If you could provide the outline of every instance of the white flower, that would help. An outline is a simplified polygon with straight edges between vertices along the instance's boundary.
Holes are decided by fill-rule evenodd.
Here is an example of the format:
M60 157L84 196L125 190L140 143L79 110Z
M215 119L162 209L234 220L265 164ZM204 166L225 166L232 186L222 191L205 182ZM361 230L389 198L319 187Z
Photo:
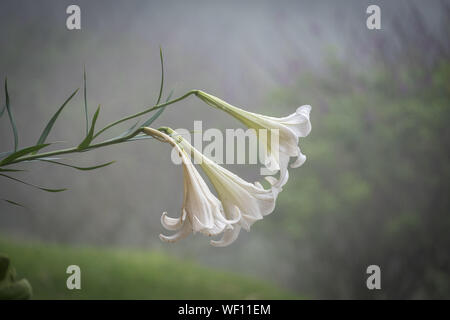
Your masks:
M308 105L301 106L297 108L296 112L286 117L279 118L262 115L246 111L231 105L224 101L216 97L201 91L197 91L196 95L208 104L224 111L228 113L240 121L249 128L255 129L257 135L261 145L265 147L267 155L265 162L265 166L272 171L276 171L280 170L280 176L278 180L272 177L266 178L271 184L279 190L287 181L289 175L287 169L290 157L297 157L296 161L290 165L293 168L299 167L306 161L306 157L301 151L298 145L299 137L305 137L311 132L311 124L309 116L312 107ZM272 147L270 136L278 136L278 147ZM270 133L265 137L259 133L259 129L267 129Z
M165 211L161 217L161 222L164 227L169 230L180 230L171 236L159 235L163 241L174 242L184 238L193 232L199 232L209 236L214 236L224 232L228 235L230 231L235 230L240 226L232 226L239 220L233 221L225 218L221 202L212 194L207 185L188 157L184 150L167 134L151 128L144 128L143 130L146 134L150 135L163 142L167 142L177 149L182 160L184 181L184 196L182 212L180 218L174 218L168 217Z
M259 182L253 184L248 182L217 164L202 154L180 136L176 136L176 132L172 132L172 136L187 152L192 153L208 177L215 189L223 207L225 218L228 221L238 221L231 229L225 230L222 240L210 242L216 246L226 246L233 242L238 236L241 227L248 231L254 222L273 212L276 200L279 190L276 188L265 190Z

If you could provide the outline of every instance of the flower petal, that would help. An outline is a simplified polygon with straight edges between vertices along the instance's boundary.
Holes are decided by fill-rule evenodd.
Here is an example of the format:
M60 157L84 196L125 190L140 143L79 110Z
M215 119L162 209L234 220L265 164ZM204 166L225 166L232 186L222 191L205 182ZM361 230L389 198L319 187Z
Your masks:
M167 242L172 243L185 238L190 234L192 233L192 228L190 223L189 220L186 220L182 226L182 228L176 233L170 236L168 236L161 234L159 236L161 240Z
M239 234L241 226L236 225L230 230L226 230L223 235L223 237L219 240L212 240L210 241L211 245L215 246L216 247L224 247L229 245L236 240Z
M161 224L168 230L177 230L181 228L184 220L185 220L186 216L186 212L183 208L183 214L181 217L177 218L172 218L167 216L167 212L164 212L161 217Z

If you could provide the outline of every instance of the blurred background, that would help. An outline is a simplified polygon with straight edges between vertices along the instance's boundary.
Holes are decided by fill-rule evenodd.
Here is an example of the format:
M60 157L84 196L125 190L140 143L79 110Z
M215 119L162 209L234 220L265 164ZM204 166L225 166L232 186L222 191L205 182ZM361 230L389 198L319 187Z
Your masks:
M172 88L176 97L191 89L201 89L247 110L282 117L304 104L312 105L312 134L299 142L308 159L302 167L290 171L290 180L279 197L275 211L239 237L235 243L225 248L211 247L207 238L198 234L175 244L162 243L157 236L165 231L159 222L162 211L178 216L182 202L182 170L170 162L170 147L150 139L64 157L71 164L88 165L114 160L116 164L94 171L82 172L35 162L18 166L29 171L16 176L49 187L66 187L70 190L53 195L1 178L1 198L21 202L27 209L0 202L0 251L9 254L20 275L29 279L36 298L274 298L385 299L450 298L450 158L450 82L449 1L247 1L11 1L0 2L0 76L7 77L11 102L19 131L19 144L23 147L34 144L49 118L74 90L83 86L83 67L87 72L87 94L91 117L98 103L103 105L97 125L101 126L155 104L160 82L159 45L163 48L166 70L165 97ZM168 107L153 125L193 130L193 120L203 120L203 128L241 128L239 122L203 104L196 98ZM84 134L84 111L82 94L78 94L58 119L48 141L60 141L54 149L78 145ZM75 292L65 289L65 267L77 263L82 268L82 291ZM73 3L81 7L81 31L66 30L66 7ZM10 150L14 144L9 120L5 116L0 119L0 151ZM381 30L366 29L366 8L372 3L381 7ZM366 289L366 267L372 264L381 266L381 290ZM228 165L229 169L250 181L258 179L258 166ZM108 133L111 137L132 125L133 121Z

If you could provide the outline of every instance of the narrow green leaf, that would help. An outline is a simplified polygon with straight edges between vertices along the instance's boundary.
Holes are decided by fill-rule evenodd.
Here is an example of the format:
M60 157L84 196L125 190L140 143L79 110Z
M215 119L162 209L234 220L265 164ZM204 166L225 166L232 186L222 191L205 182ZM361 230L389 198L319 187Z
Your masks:
M99 105L93 117L92 121L91 126L87 135L85 139L80 143L79 148L82 149L83 149L89 146L93 138L95 127L96 122L100 111L100 105Z
M11 200L5 199L1 199L13 205L20 206L18 207L26 208L25 206L17 202Z
M41 157L43 158L38 158L31 160L27 160L30 162L38 161L47 160L60 160L63 158L53 157Z
M84 72L83 76L84 82L84 103L85 115L86 127L85 125L86 131L86 136L88 133L88 129L89 125L88 114L87 95L87 87L86 82L87 84L86 77L86 69L84 66Z
M135 123L135 124L122 134L122 137L127 135L133 131L134 131L134 130L137 126L139 123L139 121Z
M166 107L162 107L164 108L161 108L151 117L145 122L140 126L142 127L147 127L149 126L162 114ZM169 101L174 91L175 90L172 90L166 100L166 102Z
M124 137L131 133L137 126L139 122L139 121L137 122L131 127L127 130L121 134L114 138L112 139L116 139Z
M151 117L140 126L142 127L147 127L151 125L162 113L165 109L167 107L162 107L164 108L161 108Z
M13 130L14 138L14 151L17 151L18 143L18 135L16 126L13 115L11 110L9 97L7 83L7 78L5 78L5 90L6 104L5 106L7 110L11 125Z
M158 105L161 99L163 90L164 78L164 67L163 58L162 49L160 46L160 54L161 72L161 78L159 94L156 104L157 105Z
M5 104L0 112L0 117L2 117L4 113L5 109L6 111L6 106Z
M10 169L0 168L0 172L22 172L26 170L18 169Z
M174 89L172 89L169 94L168 97L167 97L165 102L168 102L171 98L174 92Z
M150 139L154 139L154 138L148 135L144 135L146 134L142 135L139 135L134 137L127 140L126 142L133 141L141 140Z
M80 89L76 89L70 96L62 105L53 116L47 124L37 142L37 145L40 145L44 143L52 128L56 120L61 112L68 103L75 95L78 91Z
M7 178L24 184L47 192L61 192L67 190L66 188L60 189L53 189L41 187L38 186L21 180L10 176L5 174L0 173L0 176L6 177Z
M11 154L0 162L0 166L11 162L16 159L20 157L39 150L51 144L49 143L45 144L42 144L29 147L25 148Z
M75 166L71 165L56 161L50 160L42 160L41 158L41 161L47 162L60 165L70 167L79 170L86 171L93 170L104 167L110 165L116 161L113 161L99 165L88 167L83 167Z

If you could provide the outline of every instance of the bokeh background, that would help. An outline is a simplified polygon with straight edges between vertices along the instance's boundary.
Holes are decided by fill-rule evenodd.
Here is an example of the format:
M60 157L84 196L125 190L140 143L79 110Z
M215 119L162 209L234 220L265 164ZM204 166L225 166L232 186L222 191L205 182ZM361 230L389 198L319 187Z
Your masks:
M449 1L145 1L4 1L0 2L0 75L7 78L21 146L33 145L49 118L72 91L83 86L83 67L87 72L87 94L91 117L97 105L102 104L99 126L155 104L160 81L159 46L163 48L166 70L165 96L172 88L176 97L191 89L201 89L251 111L276 116L291 114L299 104L312 104L312 134L299 142L308 159L301 168L290 171L290 179L279 199L275 212L246 231L228 248L213 248L205 237L198 234L176 244L161 243L157 235L165 231L159 222L162 211L178 216L182 202L182 173L169 161L170 147L149 139L65 157L71 164L88 165L116 159L116 164L95 171L83 172L36 162L20 165L29 171L16 176L50 187L68 187L67 192L52 194L0 179L1 198L21 202L27 209L0 202L0 252L8 253L20 276L30 279L36 298L286 298L377 299L450 298L450 162L450 82ZM193 130L193 120L203 120L203 129L242 127L237 121L191 98L168 108L154 124ZM79 144L84 134L83 97L79 93L61 115L48 139L61 148ZM78 263L83 273L81 292L65 289L65 266ZM81 31L66 30L66 7L72 3L81 6ZM381 6L382 30L366 29L366 9L371 3ZM366 268L373 263L381 267L382 290L366 289ZM10 124L5 116L0 119L0 151L13 148ZM258 177L258 166L228 165L229 169L252 181ZM134 123L130 123L108 133L113 136Z

